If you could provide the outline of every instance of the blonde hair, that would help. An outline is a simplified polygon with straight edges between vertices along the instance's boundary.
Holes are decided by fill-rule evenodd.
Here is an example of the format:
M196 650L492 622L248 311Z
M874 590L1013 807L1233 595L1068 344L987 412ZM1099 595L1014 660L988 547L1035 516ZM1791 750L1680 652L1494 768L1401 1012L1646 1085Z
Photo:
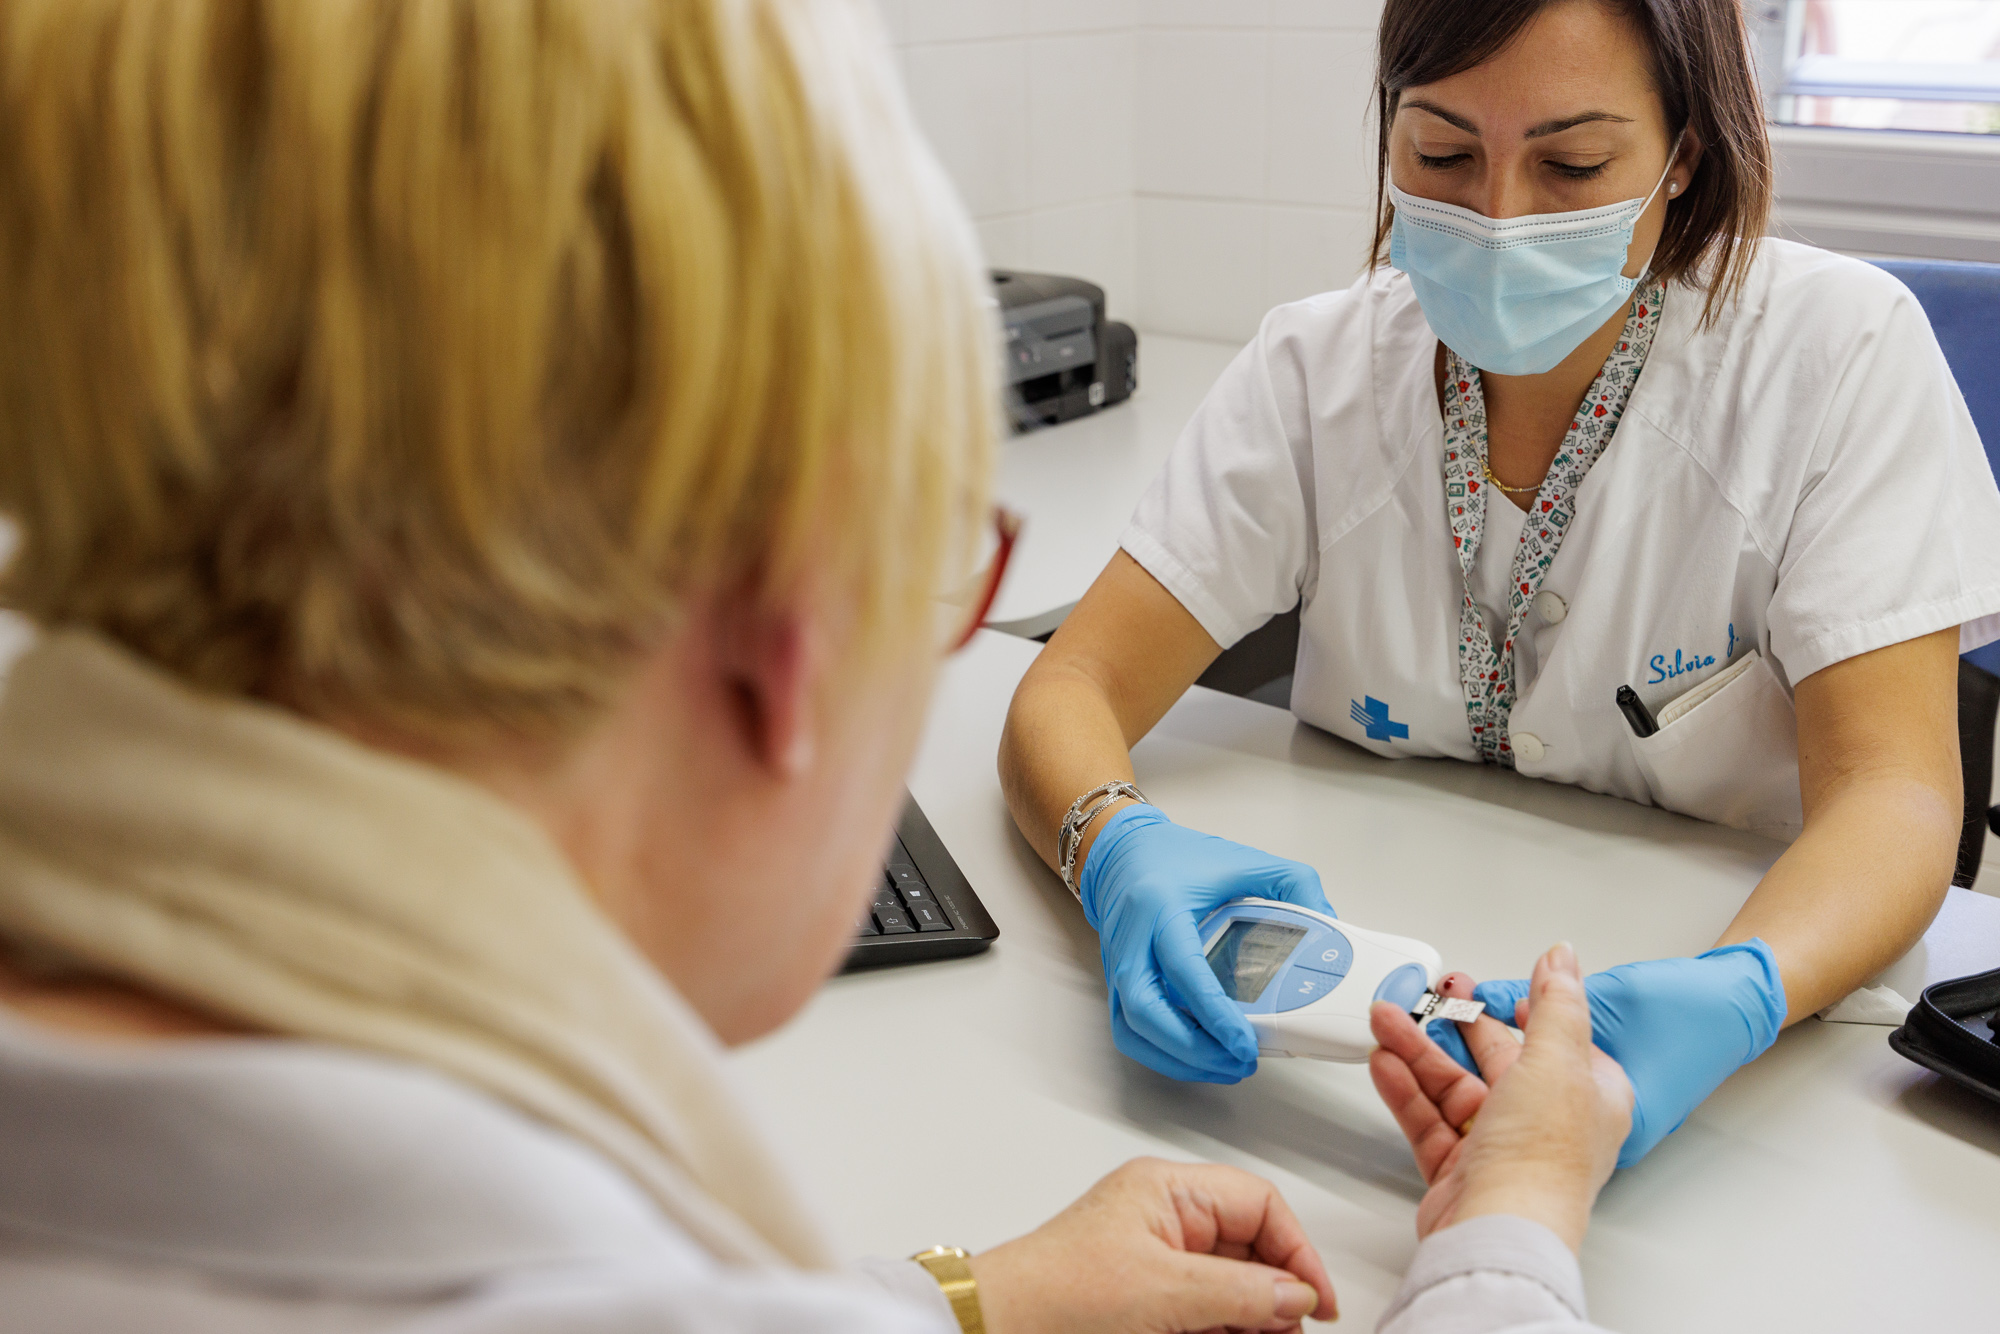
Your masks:
M201 686L365 715L421 731L566 732L595 712L690 593L742 586L751 597L798 589L809 570L851 580L869 627L911 621L974 538L996 434L995 348L970 225L910 121L872 15L860 0L0 0L0 505L24 531L4 597L43 624L89 625Z

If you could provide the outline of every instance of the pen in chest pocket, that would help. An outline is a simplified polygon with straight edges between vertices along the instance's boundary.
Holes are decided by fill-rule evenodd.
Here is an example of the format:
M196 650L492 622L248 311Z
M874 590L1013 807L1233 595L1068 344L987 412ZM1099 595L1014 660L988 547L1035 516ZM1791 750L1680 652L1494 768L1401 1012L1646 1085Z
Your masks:
M1635 735L1640 738L1648 737L1659 731L1657 721L1630 684L1620 686L1616 693L1616 702Z

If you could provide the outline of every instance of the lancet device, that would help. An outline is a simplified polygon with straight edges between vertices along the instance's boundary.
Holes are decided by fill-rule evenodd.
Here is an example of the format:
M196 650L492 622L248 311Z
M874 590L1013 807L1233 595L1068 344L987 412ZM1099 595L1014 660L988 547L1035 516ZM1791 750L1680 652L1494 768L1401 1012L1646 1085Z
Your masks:
M1375 1001L1390 1001L1422 1021L1436 1017L1468 1022L1485 1011L1480 1001L1445 999L1435 989L1443 974L1439 952L1421 941L1368 930L1292 904L1248 897L1223 905L1199 924L1205 957L1227 996L1238 1005L1257 1033L1260 1054L1350 1062L1364 1062L1376 1045L1367 1014Z

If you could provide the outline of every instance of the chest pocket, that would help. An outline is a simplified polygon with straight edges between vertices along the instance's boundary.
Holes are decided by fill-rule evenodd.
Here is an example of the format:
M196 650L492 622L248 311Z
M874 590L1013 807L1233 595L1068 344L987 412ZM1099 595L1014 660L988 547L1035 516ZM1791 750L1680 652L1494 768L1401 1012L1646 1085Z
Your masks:
M1803 831L1795 706L1767 662L1752 648L1744 658L1666 705L1658 714L1659 731L1646 738L1627 736L1658 806L1701 819L1781 839L1794 839Z

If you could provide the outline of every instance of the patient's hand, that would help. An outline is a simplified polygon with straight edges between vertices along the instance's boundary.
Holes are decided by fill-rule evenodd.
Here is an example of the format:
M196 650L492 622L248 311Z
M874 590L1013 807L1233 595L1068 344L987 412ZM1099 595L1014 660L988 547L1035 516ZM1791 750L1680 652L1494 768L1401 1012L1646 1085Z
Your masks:
M1404 1132L1430 1189L1418 1209L1419 1236L1481 1214L1509 1213L1546 1224L1576 1250L1587 1228L1591 1204L1612 1170L1630 1122L1633 1093L1621 1067L1592 1044L1591 1023L1577 960L1568 945L1558 945L1537 961L1528 998L1519 1007L1525 1045L1490 1015L1460 1027L1484 1078L1468 1074L1403 1011L1385 1002L1371 1010L1371 1026L1380 1046L1369 1061L1374 1083ZM1454 973L1440 988L1447 996L1470 997L1471 980Z
M1334 1295L1322 1263L1290 1209L1271 1184L1234 1168L1139 1159L1112 1172L1069 1208L1030 1234L972 1258L986 1328L993 1334L1173 1334L1203 1330L1298 1331L1304 1315L1335 1319Z

